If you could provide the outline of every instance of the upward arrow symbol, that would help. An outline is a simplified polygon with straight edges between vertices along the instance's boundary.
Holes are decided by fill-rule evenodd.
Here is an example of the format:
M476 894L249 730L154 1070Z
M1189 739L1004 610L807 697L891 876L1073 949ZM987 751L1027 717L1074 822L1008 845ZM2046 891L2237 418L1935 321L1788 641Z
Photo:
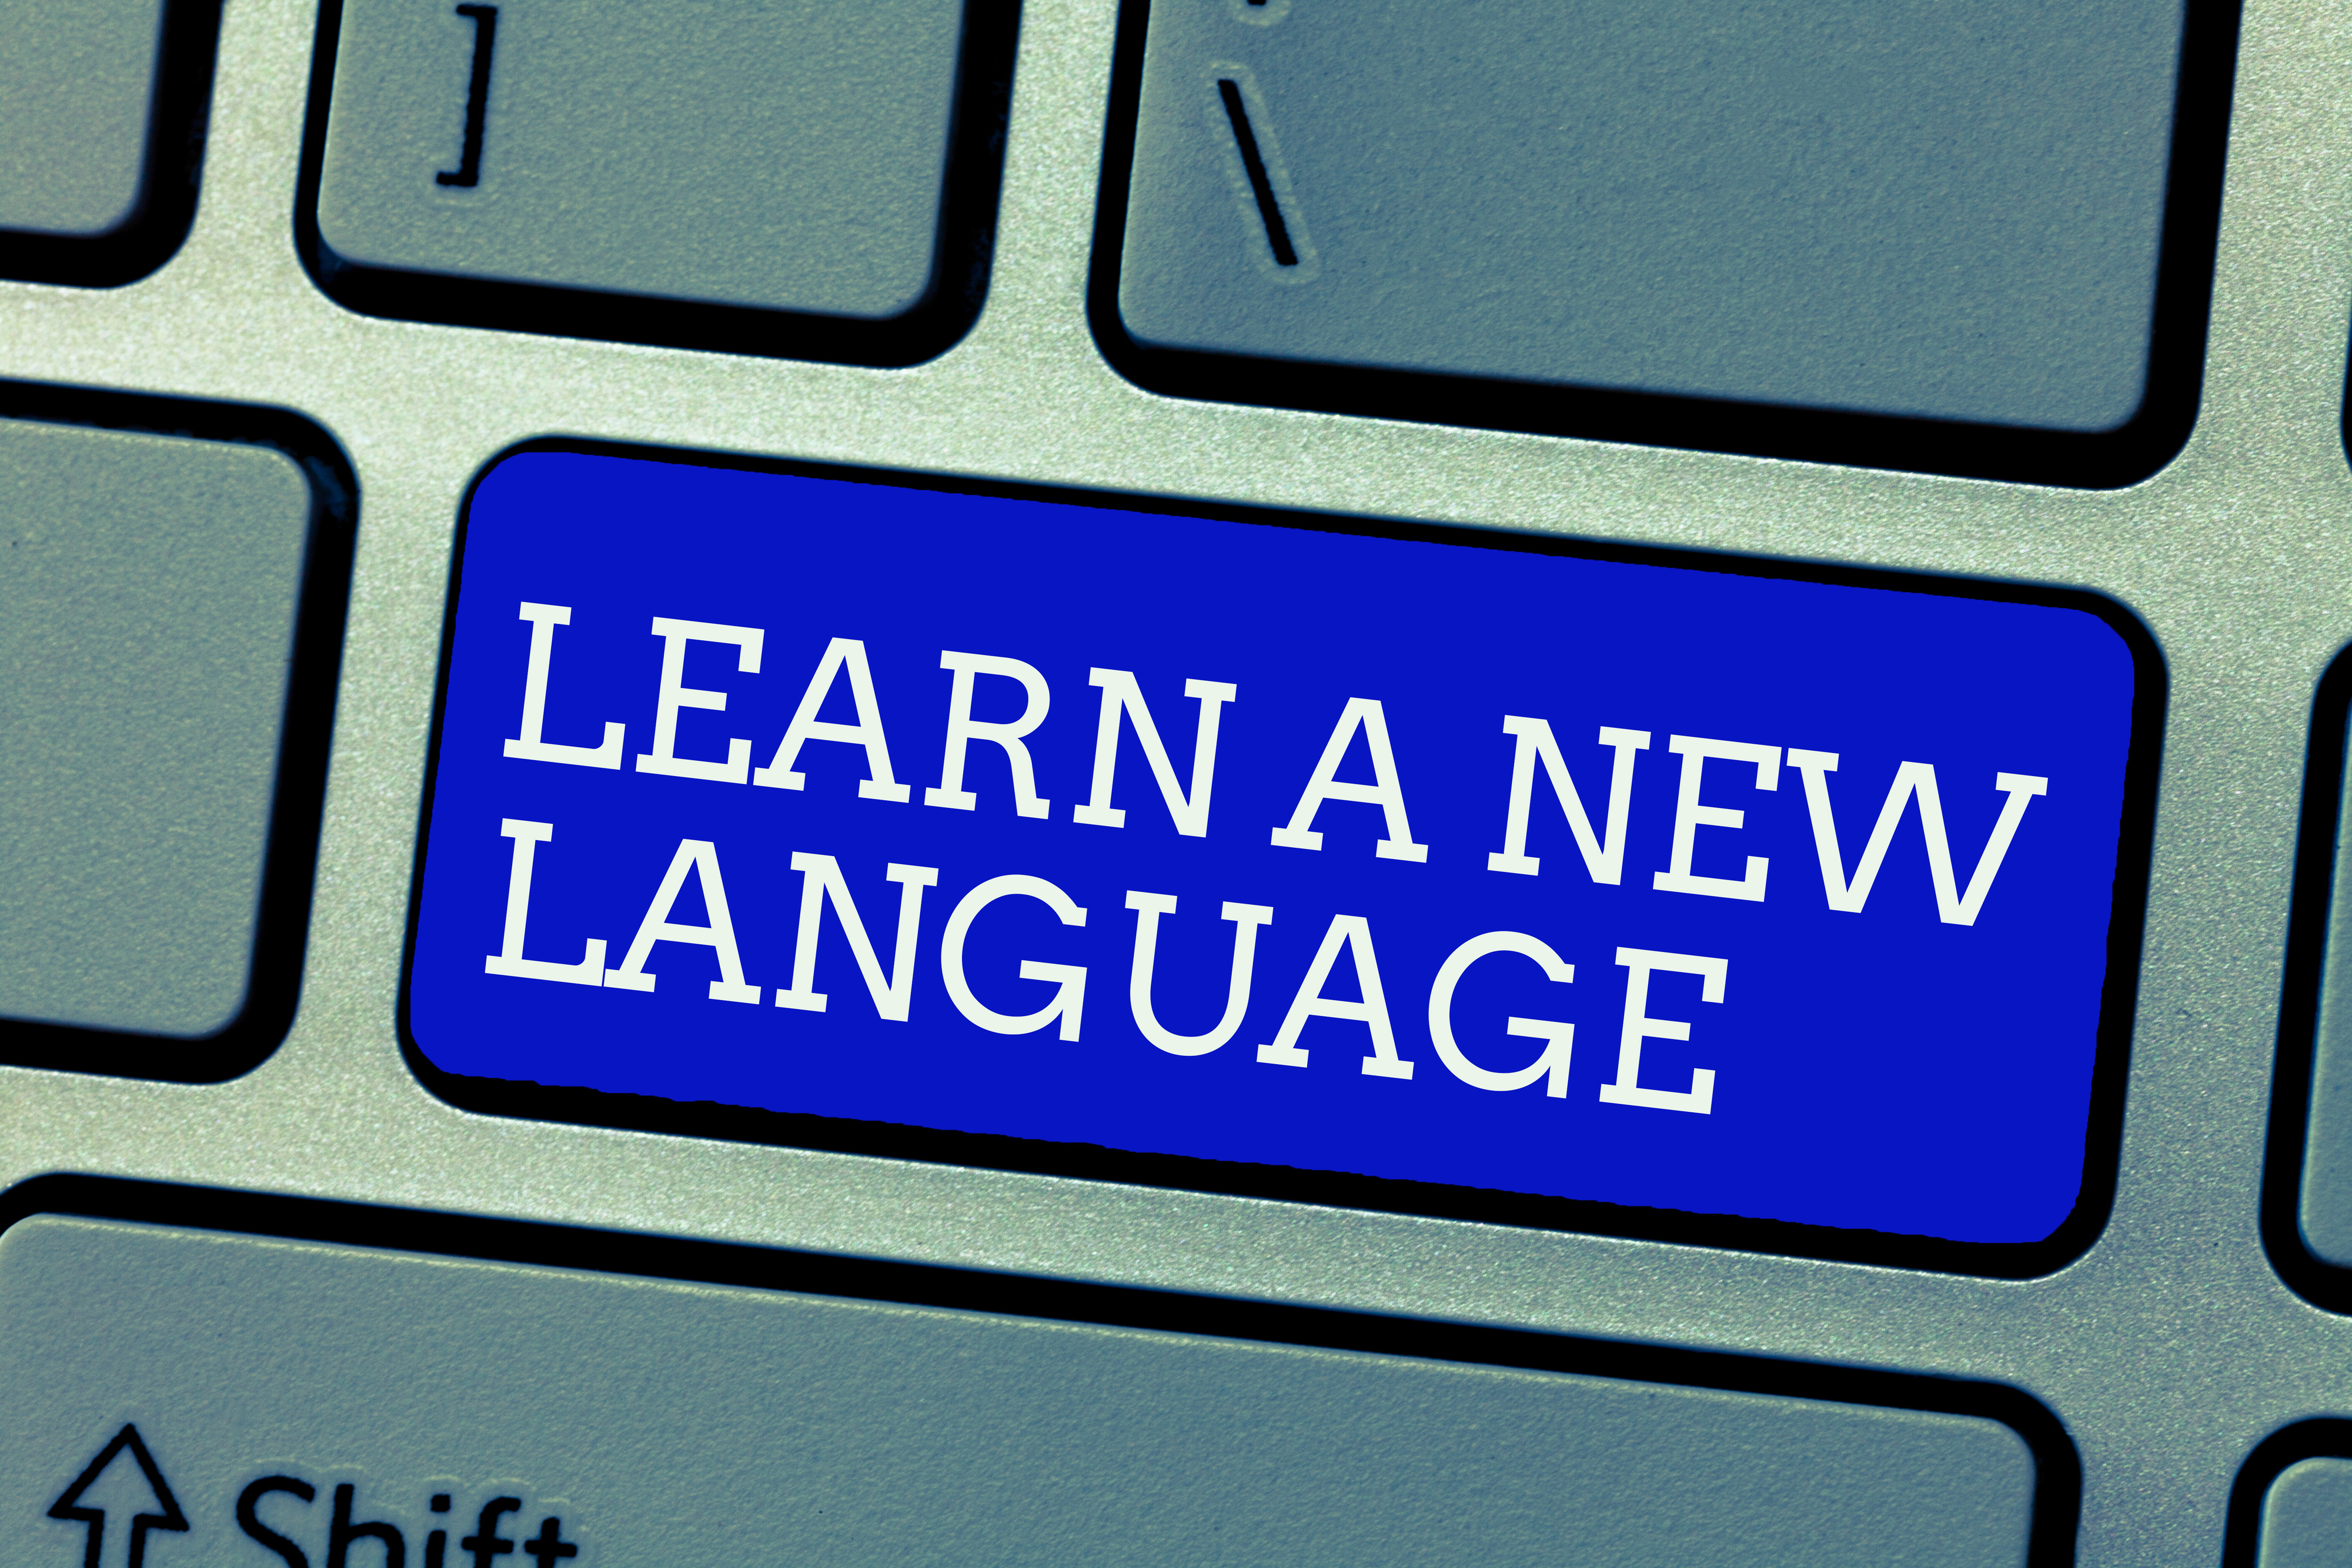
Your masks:
M190 1525L133 1425L126 1424L48 1510L48 1518L85 1523L88 1531L82 1568L100 1568L109 1511L126 1515L128 1548L123 1568L142 1568L149 1531L186 1531ZM95 1488L98 1495L83 1501Z

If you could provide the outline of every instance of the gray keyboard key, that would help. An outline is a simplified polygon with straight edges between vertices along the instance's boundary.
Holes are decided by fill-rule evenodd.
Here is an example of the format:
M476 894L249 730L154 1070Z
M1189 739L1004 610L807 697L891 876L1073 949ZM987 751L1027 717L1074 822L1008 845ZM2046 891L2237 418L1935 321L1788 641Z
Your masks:
M2305 892L2299 920L2319 927L2316 990L2306 1103L2299 1092L2301 1063L2284 1060L2282 1102L2292 1109L2308 1108L2294 1211L2297 1237L2273 1239L2282 1264L2300 1274L2306 1272L2294 1242L2325 1269L2352 1269L2352 856L2346 855L2341 835L2352 814L2340 810L2336 821L2331 885L2324 904ZM2347 731L2345 695L2352 667L2340 660L2323 683L2314 722L2327 738L2315 744L2311 789L2351 805L2352 769L2343 768ZM2298 1287L2341 1296L2341 1282L2299 1279ZM2320 761L2322 751L2332 747L2335 755Z
M634 1563L911 1563L1415 1564L2013 1564L2024 1562L2036 1473L2032 1453L2011 1427L1985 1418L459 1260L89 1219L36 1216L0 1238L0 1377L16 1417L0 1426L0 1503L37 1555L68 1561L108 1504L104 1531L121 1530L134 1507L186 1523L151 1561L215 1563L456 1562L467 1540L514 1542L541 1568Z
M217 1035L248 1013L315 507L311 480L291 456L267 445L0 419L0 1020L185 1039ZM118 1070L93 1056L48 1062ZM198 419L185 405L163 405L168 419Z
M879 321L914 312L934 290L954 131L964 10L962 0L900 0L885 7L832 0L348 0L342 9L315 210L331 292L351 268ZM593 336L645 337L624 320L634 306L607 299L562 328ZM480 311L427 302L390 305L384 313L486 321ZM519 309L509 325L544 325Z
M94 286L125 283L162 265L184 236L194 214L196 168L210 82L221 0L0 0L0 276Z
M0 0L0 228L84 236L103 234L129 221L138 202L146 162L150 106L159 66L163 0Z
M2271 1484L2263 1503L2257 1568L2339 1568L2352 1558L2352 1461L2338 1458L2312 1458L2298 1462L2283 1470Z
M1916 0L1822 0L1760 7L1644 0L1487 0L1475 6L1384 0L1152 0L1116 297L1123 329L1141 347L2071 432L2105 432L2133 418L2147 386L2183 19L2181 0L2071 6L2000 0L1959 9Z

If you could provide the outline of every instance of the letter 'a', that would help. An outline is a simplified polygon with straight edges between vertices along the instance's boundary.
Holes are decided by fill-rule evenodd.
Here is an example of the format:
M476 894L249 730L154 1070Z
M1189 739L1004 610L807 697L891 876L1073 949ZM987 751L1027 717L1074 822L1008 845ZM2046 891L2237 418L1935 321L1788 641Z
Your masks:
M1327 800L1379 805L1383 812L1386 836L1375 842L1375 854L1381 858L1424 863L1428 846L1413 841L1382 706L1377 699L1349 698L1287 824L1273 829L1269 841L1275 846L1316 851L1322 849L1323 834L1312 827L1318 812ZM1359 728L1365 734L1376 781L1369 785L1337 780L1336 775Z

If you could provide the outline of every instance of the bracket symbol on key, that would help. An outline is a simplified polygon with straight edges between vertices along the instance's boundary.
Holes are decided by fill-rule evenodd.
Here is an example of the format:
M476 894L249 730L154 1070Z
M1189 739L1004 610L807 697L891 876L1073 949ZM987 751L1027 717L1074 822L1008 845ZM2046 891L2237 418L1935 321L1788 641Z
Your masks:
M446 187L470 188L478 185L499 8L490 5L463 4L455 6L455 14L472 22L475 31L459 168L436 172L436 183Z

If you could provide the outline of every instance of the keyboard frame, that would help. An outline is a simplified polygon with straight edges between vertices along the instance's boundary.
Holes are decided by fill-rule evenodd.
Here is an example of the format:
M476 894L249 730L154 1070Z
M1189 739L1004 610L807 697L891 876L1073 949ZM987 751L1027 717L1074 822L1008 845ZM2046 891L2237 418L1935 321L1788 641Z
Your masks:
M2316 0L2249 0L2244 11L2199 422L2177 457L2137 486L2070 489L1159 396L1105 362L1086 318L1117 17L1109 0L1028 0L1022 16L988 299L969 332L939 359L891 371L383 319L348 311L320 292L302 267L293 226L318 8L309 0L239 0L224 12L201 201L185 243L160 270L117 289L0 282L0 378L289 408L324 426L350 458L362 499L299 1010L283 1044L253 1071L214 1086L0 1068L0 1183L72 1172L1347 1312L1351 1314L2003 1383L2032 1395L2064 1424L2084 1467L2077 1562L2207 1563L2221 1556L2240 1468L2272 1432L2352 1412L2352 1322L2296 1292L2263 1243L2262 1197L2312 704L2319 678L2352 636L2352 474L2341 434L2352 284L2352 10ZM554 434L1592 539L2090 590L2129 605L2162 648L2172 686L2115 1200L2096 1245L2054 1274L2004 1280L465 1113L428 1093L400 1058L396 1017L402 946L457 507L481 464L516 442Z

